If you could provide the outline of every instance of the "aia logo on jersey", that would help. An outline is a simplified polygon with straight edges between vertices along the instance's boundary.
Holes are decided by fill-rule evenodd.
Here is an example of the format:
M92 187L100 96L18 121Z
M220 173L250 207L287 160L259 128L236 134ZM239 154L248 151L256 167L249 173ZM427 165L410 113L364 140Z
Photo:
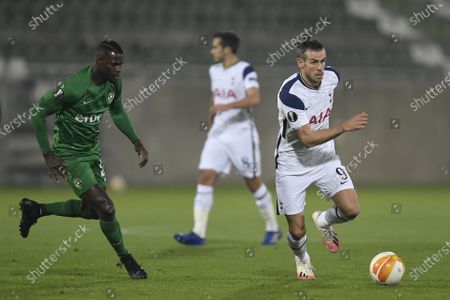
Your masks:
M331 108L327 108L327 109L324 113L323 111L317 116L312 116L309 122L311 124L318 124L322 123L325 119L329 117L331 113Z
M108 104L111 104L114 98L115 94L114 92L110 92L107 97Z
M215 89L213 93L214 97L225 98L225 99L232 98L237 99L237 97L233 90L229 89L230 90L220 89Z

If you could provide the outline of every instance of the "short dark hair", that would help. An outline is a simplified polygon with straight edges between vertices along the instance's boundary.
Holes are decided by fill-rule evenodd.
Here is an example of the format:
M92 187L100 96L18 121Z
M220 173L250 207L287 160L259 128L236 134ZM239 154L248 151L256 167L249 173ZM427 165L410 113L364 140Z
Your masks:
M101 56L109 52L116 52L120 54L123 54L123 50L119 44L116 41L112 40L104 40L97 46L96 53L97 56Z
M324 47L319 41L315 40L309 40L309 39L300 43L296 44L296 47L298 51L298 58L306 59L306 55L305 54L307 50L311 50L316 52L320 51L325 48Z
M233 53L236 54L239 46L239 39L237 35L231 32L218 32L214 34L213 38L220 38L222 47L230 47Z

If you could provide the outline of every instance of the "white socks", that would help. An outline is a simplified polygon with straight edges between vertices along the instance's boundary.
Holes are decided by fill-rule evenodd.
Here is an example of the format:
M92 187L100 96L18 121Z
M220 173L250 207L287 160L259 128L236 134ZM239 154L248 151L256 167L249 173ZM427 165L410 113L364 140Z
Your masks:
M272 198L270 193L266 186L263 183L259 188L253 195L256 201L256 204L262 216L266 223L266 231L278 231L279 229L272 201Z
M347 218L341 211L338 207L334 206L333 206L320 214L317 220L320 227L328 227L334 224L347 222L348 221L352 220L352 218Z
M194 200L194 225L193 232L202 238L205 238L209 213L213 203L213 187L199 184L197 186L197 193ZM271 195L264 183L254 194L257 206L262 216L266 223L266 231L278 231L279 229L274 208L273 205Z
M205 238L206 234L206 228L208 220L209 213L213 203L213 187L199 184L197 187L197 193L194 200L194 227L192 231L196 234L202 238Z
M287 241L294 254L295 255L301 260L309 260L310 258L308 253L307 252L307 248L306 244L307 240L307 236L306 234L299 240L295 240L292 236L290 232L288 232L287 237Z

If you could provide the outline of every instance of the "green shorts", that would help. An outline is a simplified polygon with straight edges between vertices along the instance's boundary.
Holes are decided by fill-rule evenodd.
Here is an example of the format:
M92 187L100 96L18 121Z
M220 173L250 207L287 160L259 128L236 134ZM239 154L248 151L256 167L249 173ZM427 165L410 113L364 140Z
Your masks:
M104 189L106 186L106 176L102 162L100 158L94 159L88 159L84 160L81 158L73 159L69 159L65 158L64 160L68 168L69 174L67 178L67 181L71 186L75 194L79 197L87 190L93 186L97 184Z

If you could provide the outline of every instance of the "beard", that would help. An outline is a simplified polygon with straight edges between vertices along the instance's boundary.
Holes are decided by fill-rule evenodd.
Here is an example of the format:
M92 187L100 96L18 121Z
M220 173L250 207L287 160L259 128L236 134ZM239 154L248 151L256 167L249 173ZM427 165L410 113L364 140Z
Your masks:
M308 75L309 74L305 74L308 80L312 85L316 87L320 85L321 84L321 80L319 80L313 77Z

